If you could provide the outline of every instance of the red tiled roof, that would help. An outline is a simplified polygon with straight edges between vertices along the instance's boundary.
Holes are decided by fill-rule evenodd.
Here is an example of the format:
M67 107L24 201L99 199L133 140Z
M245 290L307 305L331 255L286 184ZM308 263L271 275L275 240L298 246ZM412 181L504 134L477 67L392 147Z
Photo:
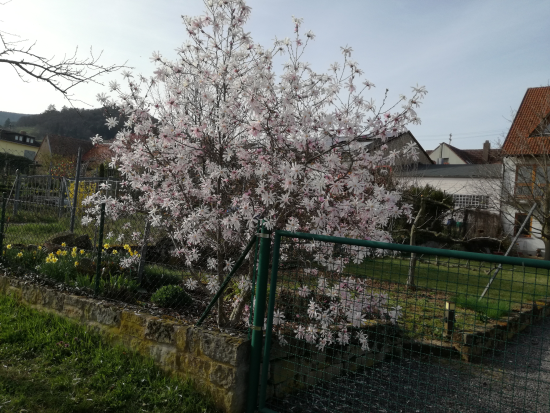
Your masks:
M550 86L545 87L529 88L526 93L513 121L503 146L503 152L508 155L525 155L550 154L550 136L530 136L545 119L547 119L550 113Z
M90 150L93 146L91 140L87 140L79 139L57 135L49 135L45 138L48 139L52 155L71 156L77 156L78 148L81 147L83 154Z
M109 160L113 157L113 153L110 147L110 143L102 143L94 146L91 149L84 153L82 160L85 162L103 162Z

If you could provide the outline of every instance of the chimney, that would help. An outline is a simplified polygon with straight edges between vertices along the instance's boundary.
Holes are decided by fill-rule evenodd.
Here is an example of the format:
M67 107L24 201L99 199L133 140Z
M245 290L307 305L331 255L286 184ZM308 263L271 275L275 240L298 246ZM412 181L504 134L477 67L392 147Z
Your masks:
M490 146L490 142L487 140L486 140L483 145L482 159L484 163L488 163L489 162Z

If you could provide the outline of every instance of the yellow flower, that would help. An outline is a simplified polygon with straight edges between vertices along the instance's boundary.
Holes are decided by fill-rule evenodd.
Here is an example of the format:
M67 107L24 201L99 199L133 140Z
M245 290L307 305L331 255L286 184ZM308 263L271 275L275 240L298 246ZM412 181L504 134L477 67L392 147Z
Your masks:
M17 254L17 258L19 258L23 256L23 254L24 253L20 252Z
M40 247L39 245L37 248L38 251L41 251L42 249L41 245Z
M7 249L11 249L12 247L11 243L10 245L9 243L6 247Z
M76 245L75 247L72 248L72 252L76 253L77 249Z
M81 249L80 252L81 256L82 255L86 252L85 251Z
M54 257L52 258L51 258L50 262L52 263L56 263L58 260L58 258Z
M112 252L113 256L114 255L118 254L118 252L115 248Z
M64 241L61 245L62 247L66 247L67 246L65 242Z
M104 246L105 249L108 249L109 248L109 244L107 243L105 243Z
M46 259L46 263L50 263L51 262L51 258L49 255Z
M58 256L61 254L61 250L57 250L56 253Z
M125 244L123 248L126 250L130 250L130 248L129 244Z
M71 255L74 259L77 255L75 251L74 250L72 253L71 251Z
M66 256L68 252L66 251L62 251L61 254L62 256Z
M76 268L79 264L79 262L77 261L75 261L74 265Z

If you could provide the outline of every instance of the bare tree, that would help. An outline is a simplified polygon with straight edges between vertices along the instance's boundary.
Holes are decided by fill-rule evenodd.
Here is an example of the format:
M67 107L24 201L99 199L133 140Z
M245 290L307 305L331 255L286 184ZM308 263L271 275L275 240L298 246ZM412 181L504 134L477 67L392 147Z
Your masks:
M84 83L93 83L102 84L97 80L100 76L114 72L127 66L124 65L105 65L99 62L103 52L95 55L91 48L87 56L79 55L77 47L73 54L65 54L61 57L52 56L46 57L35 51L36 43L22 38L17 35L0 30L0 64L10 65L21 79L26 82L33 78L47 83L64 96L71 103L75 100L70 93L75 86ZM0 5L4 5L9 2L5 2Z

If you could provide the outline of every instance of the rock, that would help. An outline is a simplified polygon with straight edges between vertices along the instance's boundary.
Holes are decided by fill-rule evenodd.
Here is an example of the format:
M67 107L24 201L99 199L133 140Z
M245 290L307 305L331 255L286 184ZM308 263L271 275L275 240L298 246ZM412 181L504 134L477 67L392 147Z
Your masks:
M71 246L73 244L76 237L75 234L67 231L56 234L47 241L46 242L53 244L62 245L64 242L67 246Z
M63 232L56 234L48 240L46 242L44 245L49 252L53 252L56 251L51 249L57 247L57 249L61 248L61 244L65 243L68 248L76 247L80 249L91 250L93 247L92 243L88 235L84 235L78 236L73 233L69 232ZM47 244L51 246L51 248L48 248Z
M92 242L89 236L87 235L80 235L82 236L75 237L73 245L70 246L75 247L76 247L80 249L88 250L92 250L93 248Z

